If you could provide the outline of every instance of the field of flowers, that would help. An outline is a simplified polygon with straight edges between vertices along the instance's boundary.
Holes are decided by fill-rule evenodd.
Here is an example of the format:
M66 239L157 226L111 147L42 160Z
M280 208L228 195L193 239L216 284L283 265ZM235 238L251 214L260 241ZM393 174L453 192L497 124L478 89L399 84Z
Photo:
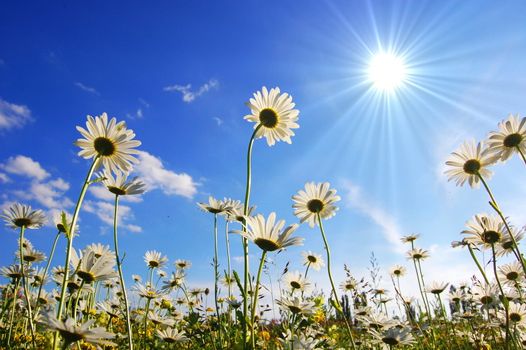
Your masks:
M63 212L55 220L57 232L49 251L41 252L26 237L27 231L42 228L46 219L44 213L20 202L12 205L1 215L8 228L19 233L18 249L14 254L15 263L0 269L6 283L0 287L0 349L383 349L521 349L526 347L526 302L523 297L526 265L519 243L524 235L524 229L513 225L502 211L490 187L491 166L518 155L526 163L526 118L510 115L482 142L465 142L447 160L446 176L460 186L483 187L488 195L488 214L476 214L469 220L458 241L451 243L472 257L474 278L469 284L453 285L446 281L430 281L424 271L429 252L419 247L417 233L402 238L407 247L407 259L389 270L392 286L391 290L379 289L374 281L379 272L374 257L370 276L356 276L345 266L346 280L334 280L331 270L343 268L331 264L330 233L324 231L323 221L335 216L340 198L329 183L308 183L292 197L292 209L299 222L288 226L274 211L267 216L257 213L251 199L252 151L255 139L265 138L269 147L280 141L290 143L298 124L299 113L290 95L275 88L268 90L264 87L248 101L249 114L243 118L255 126L248 140L245 196L242 200L209 198L208 203L197 203L210 223L215 251L213 259L214 285L209 288L195 288L187 282L191 262L184 260L169 261L168 257L157 251L144 252L144 271L129 271L123 261L123 248L118 243L119 198L143 194L146 186L137 178L131 178L138 148L141 144L126 124L104 114L95 117L89 116L85 127L76 127L82 137L76 141L80 156L91 163L72 214ZM88 186L104 186L114 197L112 246L95 242L85 247L75 246L75 238L83 233L78 228L79 214ZM303 239L296 234L297 227L306 223L323 239L322 254L306 251L302 253L304 271L288 271L287 266L270 267L267 259L289 247L302 245ZM231 269L230 237L241 235L244 255L243 270ZM322 290L314 289L309 277L310 270L325 271L327 283ZM414 274L418 283L419 297L407 297L404 275ZM262 274L271 267L283 271L278 281L265 283ZM53 260L59 239L67 245L65 261ZM483 252L491 257L488 269L482 266L479 258ZM226 223L226 234L218 234L218 219ZM218 256L218 244L226 246L226 256ZM135 285L126 285L125 277L132 277Z

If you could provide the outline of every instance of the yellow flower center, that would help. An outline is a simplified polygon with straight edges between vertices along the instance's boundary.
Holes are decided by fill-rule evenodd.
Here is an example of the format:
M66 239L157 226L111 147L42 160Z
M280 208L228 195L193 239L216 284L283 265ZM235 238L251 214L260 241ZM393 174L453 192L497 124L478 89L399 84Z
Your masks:
M262 238L258 238L254 240L254 243L263 250L266 251L274 251L280 248L280 246L275 242L274 241Z
M86 283L90 283L94 281L95 279L94 273L93 275L92 273L85 271L77 271L77 275Z
M489 244L493 244L498 242L500 240L501 236L501 234L500 233L495 231L489 230L490 231L485 231L482 235L482 239L485 243Z
M259 114L259 119L262 125L266 127L267 128L275 128L278 123L279 118L277 113L272 109L268 108L264 108L266 109L261 110Z
M104 156L111 156L115 151L115 146L113 142L109 139L105 137L99 137L94 140L94 147L98 154Z

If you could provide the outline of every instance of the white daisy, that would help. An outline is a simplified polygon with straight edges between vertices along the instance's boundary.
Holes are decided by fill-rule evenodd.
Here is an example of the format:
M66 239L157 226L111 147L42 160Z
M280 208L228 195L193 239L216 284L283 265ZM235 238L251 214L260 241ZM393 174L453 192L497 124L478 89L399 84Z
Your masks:
M144 256L144 260L149 268L151 269L156 268L161 268L168 262L168 258L166 256L162 256L162 253L158 252L154 250L155 251L147 251Z
M500 122L498 126L499 130L490 133L487 142L489 149L493 152L503 161L507 160L514 152L522 153L523 157L526 153L526 117L520 118L518 114L516 117L510 114L507 120Z
M293 232L299 227L296 223L283 229L285 223L284 219L276 222L276 215L273 211L266 220L260 213L254 217L246 217L246 232L237 230L232 232L237 233L252 241L260 248L265 251L273 251L282 249L289 246L302 245L303 238L297 237L290 237Z
M319 254L314 253L311 251L304 251L303 253L302 251L303 261L303 265L308 266L312 268L317 271L319 271L325 264L323 259L321 255Z
M295 105L292 101L292 97L286 93L280 94L280 88L272 88L269 92L265 86L261 91L254 93L254 98L250 99L247 105L251 110L251 114L245 116L244 119L255 123L254 129L261 125L255 136L257 138L265 137L269 146L274 145L276 141L283 141L291 144L291 136L294 136L294 132L290 129L300 128L297 122L299 114L298 110L294 109Z
M23 227L27 229L37 229L43 226L46 222L46 218L44 212L41 210L32 210L31 206L27 205L23 205L19 203L15 203L3 210L3 215L1 215L5 222L7 226L13 229L17 229Z
M458 150L452 153L446 162L450 169L446 170L445 174L449 177L448 181L455 180L457 186L461 186L467 181L472 188L475 188L479 186L480 176L487 180L492 176L492 172L486 168L493 164L498 160L498 156L492 153L492 151L486 147L480 141L477 145L474 140L463 142Z
M137 195L141 194L145 192L145 184L136 177L127 182L128 178L127 173L122 172L118 170L114 170L115 178L111 171L106 167L103 172L99 174L99 177L103 178L102 182L110 192L116 195Z
M139 162L132 154L139 154L135 148L141 145L140 141L134 139L135 135L132 130L127 129L124 121L117 123L115 117L108 121L108 117L105 112L100 116L93 117L88 115L88 119L86 123L87 130L79 126L77 128L84 138L79 139L74 143L82 149L78 154L85 159L99 157L98 165L103 164L105 168L114 171L119 170L126 171L130 171L133 163Z
M330 188L330 184L328 182L315 184L314 182L305 183L305 190L301 190L295 195L292 198L294 202L293 206L295 215L300 219L301 223L308 222L310 227L314 227L317 222L317 217L319 214L320 218L327 219L333 217L338 208L333 204L341 199L336 193L336 190Z

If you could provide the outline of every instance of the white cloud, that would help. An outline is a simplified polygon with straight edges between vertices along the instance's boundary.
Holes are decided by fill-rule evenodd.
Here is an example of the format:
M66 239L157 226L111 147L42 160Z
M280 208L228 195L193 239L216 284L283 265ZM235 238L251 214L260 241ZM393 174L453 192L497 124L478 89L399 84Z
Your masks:
M73 84L82 90L96 95L100 95L100 94L95 88L91 87L88 86L80 82L76 82Z
M22 155L18 155L15 157L10 157L5 164L0 165L0 168L4 169L6 172L14 174L21 175L40 180L47 178L50 174L42 168L40 164L28 157Z
M20 128L29 122L30 122L34 119L31 116L31 112L27 106L10 103L0 98L0 130L7 130L15 128Z
M150 103L144 99L143 98L139 98L138 100L144 107L148 108L150 107Z
M128 113L125 115L130 119L142 119L143 117L143 112L142 108L138 108L136 112L132 114Z
M165 195L177 195L192 199L197 191L197 185L194 181L191 176L185 173L176 173L165 168L162 160L149 153L141 150L138 156L140 162L134 169L139 175L141 180L145 182L148 185L149 189L154 189L158 188L162 190Z
M380 227L382 228L382 232L386 240L391 243L393 250L399 254L403 254L405 250L401 241L400 229L395 218L393 217L382 208L373 203L367 198L364 196L360 187L353 184L347 180L343 182L343 186L347 191L346 202L350 207L359 211L363 215L367 217Z
M11 181L9 177L4 173L0 173L0 183L6 183Z
M114 204L102 201L96 201L86 200L83 205L83 210L94 214L103 222L113 227L113 222ZM127 229L132 232L137 233L142 232L142 228L140 226L127 223L135 218L134 217L131 207L124 205L119 205L118 218L118 227Z
M224 122L221 118L217 117L213 117L213 120L218 124L216 125L221 126Z
M195 91L191 91L191 84L183 85L173 85L167 86L163 88L164 91L173 92L180 92L182 95L182 100L187 103L191 103L193 101L198 97L209 91L213 88L218 88L219 83L216 79L211 79L206 83L204 84Z

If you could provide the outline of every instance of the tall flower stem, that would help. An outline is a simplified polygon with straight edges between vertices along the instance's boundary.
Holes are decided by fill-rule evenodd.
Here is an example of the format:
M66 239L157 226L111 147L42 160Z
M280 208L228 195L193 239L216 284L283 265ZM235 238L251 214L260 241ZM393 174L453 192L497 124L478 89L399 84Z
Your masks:
M327 267L328 275L330 282L335 303L337 307L337 311L342 315L344 320L350 337L351 347L354 350L356 347L349 322L349 321L344 313L340 303L332 276L331 267L331 258L330 249L327 241L322 222L321 217L319 211L317 214L317 218L324 244L327 256Z
M495 278L501 294L502 299L502 303L504 307L506 320L505 327L506 325L506 331L505 348L508 349L509 347L509 337L510 333L509 326L509 305L508 300L505 294L503 289L497 272L496 257L494 243L491 244L492 250L493 270Z
M218 335L220 346L222 346L221 328L220 315L220 311L218 302L219 292L218 280L219 276L218 267L219 266L218 259L218 240L217 219L217 215L218 214L214 213L214 276L214 299L217 319L218 329Z
M19 253L21 270L22 278L21 276L24 293L26 302L30 329L33 349L36 349L35 330L33 321L31 304L29 296L29 292L27 284L27 280L25 275L24 260L23 248L24 236L25 226L21 226L20 232Z
M128 341L128 349L133 350L132 330L129 312L129 306L126 288L122 270L122 263L120 257L119 258L118 239L117 229L118 223L118 211L119 195L115 194L114 213L114 220L113 224L114 228L113 232L115 257L118 270L119 274L120 283L124 301L125 307L126 325L127 329Z
M17 278L15 283L14 286L13 295L13 299L12 303L13 303L10 316L9 328L7 342L7 346L9 349L13 326L15 313L16 309L16 304L20 282L21 278Z
M519 146L516 146L516 148L521 157L525 164L526 164L526 157L524 153L522 151Z
M261 273L265 262L266 256L267 251L263 251L261 257L257 275L255 287L253 295L252 308L251 313L252 311L251 320L251 334L252 348L255 349L255 333L256 327L255 322L257 311L257 305L259 288Z
M431 308L428 298L427 299L426 288L424 278L421 265L420 260L418 260L416 261L418 268L418 270L420 275L420 279L422 284L422 289L423 287L425 301L427 304L428 309L430 312ZM431 314L429 314L429 317L431 317Z
M249 271L248 239L244 237L242 238L244 258L244 274L243 287L244 291L243 300L243 348L247 350L248 344L247 340L248 328L247 320L248 312L248 293ZM243 214L244 216L248 215L251 186L251 163L253 143L257 132L262 126L262 124L258 124L254 130L249 142L247 154L246 191L245 190L244 209ZM243 232L246 232L245 224L243 221Z
M467 244L467 246L471 256L477 266L483 277L486 283L486 285L489 285L489 281L485 273L476 256L474 253L473 248L472 248L470 243Z
M56 235L51 249L50 255L48 260L43 274L43 278L38 290L37 297L37 304L40 299L41 294L46 277L53 258L56 247L57 244L61 234L61 231L59 230ZM39 303L36 311L34 315L38 314L38 311L40 307Z
M61 321L64 307L64 302L66 295L67 283L69 276L69 263L71 256L71 252L73 245L73 241L76 225L80 211L81 206L90 182L91 177L97 165L99 158L100 157L96 156L93 161L85 180L83 185L78 199L76 205L71 224L69 228L66 233L68 241L64 266L64 274L61 288L60 299L58 308L57 313L57 319ZM54 344L53 349L57 349L58 343L57 341L59 333L60 332L56 331L54 337Z
M508 232L513 243L513 250L515 253L517 258L521 264L524 272L526 275L526 265L524 259L510 227L507 221L499 207L487 183L483 177L479 173L478 176L490 197L490 204L497 213L501 219L505 226Z
M423 289L422 284L420 280L420 277L417 265L416 259L413 259L413 260L415 271L416 276L420 292L422 299L423 304L424 302L424 307L428 316L429 318L430 316L430 311L426 302L425 294Z
M226 245L227 265L227 269L228 289L228 294L229 300L232 296L232 287L230 282L231 280L231 263L230 248L229 233L228 232L229 224L227 219L225 222L225 233Z

